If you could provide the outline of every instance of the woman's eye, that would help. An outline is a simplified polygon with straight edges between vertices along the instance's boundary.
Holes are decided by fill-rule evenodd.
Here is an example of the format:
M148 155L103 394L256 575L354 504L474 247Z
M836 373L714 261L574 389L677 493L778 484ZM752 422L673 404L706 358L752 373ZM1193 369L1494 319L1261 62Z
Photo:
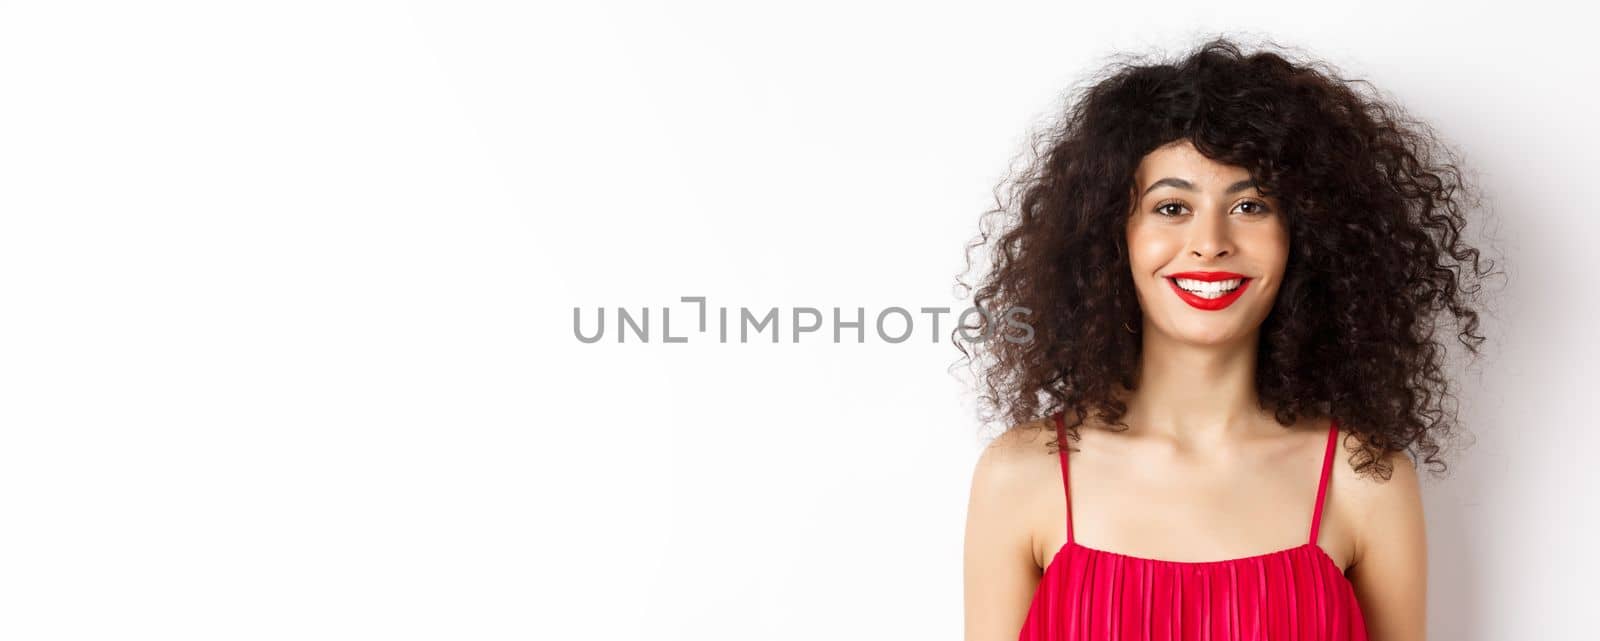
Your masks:
M1175 217L1182 214L1183 204L1181 203L1172 202L1158 205L1153 211L1159 215L1170 217ZM1244 201L1237 206L1249 208L1242 212L1248 215L1261 215L1266 213L1271 210L1264 204L1256 201Z
M1246 211L1247 214L1261 214L1265 213L1269 210L1264 204L1253 201L1247 201L1240 203L1240 207L1247 206L1254 208L1250 211Z

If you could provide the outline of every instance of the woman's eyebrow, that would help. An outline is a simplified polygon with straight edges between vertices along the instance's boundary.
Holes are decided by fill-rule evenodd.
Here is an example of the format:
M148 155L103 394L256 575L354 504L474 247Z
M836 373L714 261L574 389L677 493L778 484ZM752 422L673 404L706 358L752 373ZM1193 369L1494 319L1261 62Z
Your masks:
M1198 191L1194 184L1184 179L1173 177L1165 177L1154 182L1144 191L1146 195L1157 188L1164 186L1170 186L1189 191ZM1224 191L1227 195L1255 187L1256 185L1253 179L1244 179L1231 185Z

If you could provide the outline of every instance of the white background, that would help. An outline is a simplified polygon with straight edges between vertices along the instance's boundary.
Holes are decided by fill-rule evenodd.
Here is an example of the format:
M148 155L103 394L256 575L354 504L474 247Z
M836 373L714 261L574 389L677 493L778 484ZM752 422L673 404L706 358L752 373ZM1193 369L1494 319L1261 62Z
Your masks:
M998 180L1069 86L1117 53L1177 53L1212 32L1267 37L1318 55L1386 90L1462 150L1494 198L1510 285L1492 317L1490 359L1458 376L1461 418L1476 440L1444 479L1424 478L1431 552L1430 627L1434 639L1583 639L1596 601L1596 350L1591 252L1600 232L1592 186L1597 165L1591 27L1528 2L1500 11L1414 2L1037 4L954 9L911 3L541 5L473 2L0 3L0 637L11 639L960 639L961 533L972 463L994 431L981 431L955 348L920 319L913 341L833 344L827 330L779 343L721 344L692 330L692 295L729 308L816 308L963 307L953 281ZM651 342L581 344L572 333L572 309L652 308ZM660 342L662 306L688 344Z

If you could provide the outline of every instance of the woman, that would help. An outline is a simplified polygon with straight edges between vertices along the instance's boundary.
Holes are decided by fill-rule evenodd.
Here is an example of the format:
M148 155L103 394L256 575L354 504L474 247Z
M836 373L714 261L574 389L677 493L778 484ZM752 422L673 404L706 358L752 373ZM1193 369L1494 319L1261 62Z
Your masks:
M1427 557L1416 462L1444 471L1438 454L1453 425L1435 322L1450 312L1458 341L1478 354L1475 280L1489 273L1462 239L1466 193L1456 164L1433 160L1445 147L1391 103L1362 93L1318 63L1294 62L1272 51L1247 53L1219 38L1173 64L1121 65L1080 94L1012 195L998 236L987 226L977 245L990 243L992 267L973 298L980 308L1029 310L1031 341L987 340L986 400L1012 426L983 452L974 471L964 545L966 640L1171 639L1424 639Z

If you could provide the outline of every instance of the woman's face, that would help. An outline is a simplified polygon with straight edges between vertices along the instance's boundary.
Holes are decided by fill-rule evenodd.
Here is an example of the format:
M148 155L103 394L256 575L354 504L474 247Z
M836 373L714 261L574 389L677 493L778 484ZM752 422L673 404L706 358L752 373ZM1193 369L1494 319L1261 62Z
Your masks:
M1202 156L1187 140L1163 146L1144 157L1135 173L1134 205L1126 229L1132 274L1143 315L1143 332L1155 331L1189 344L1224 344L1250 337L1269 313L1283 276L1289 250L1288 230L1277 201L1263 198L1250 182L1249 172L1243 167L1224 165Z

